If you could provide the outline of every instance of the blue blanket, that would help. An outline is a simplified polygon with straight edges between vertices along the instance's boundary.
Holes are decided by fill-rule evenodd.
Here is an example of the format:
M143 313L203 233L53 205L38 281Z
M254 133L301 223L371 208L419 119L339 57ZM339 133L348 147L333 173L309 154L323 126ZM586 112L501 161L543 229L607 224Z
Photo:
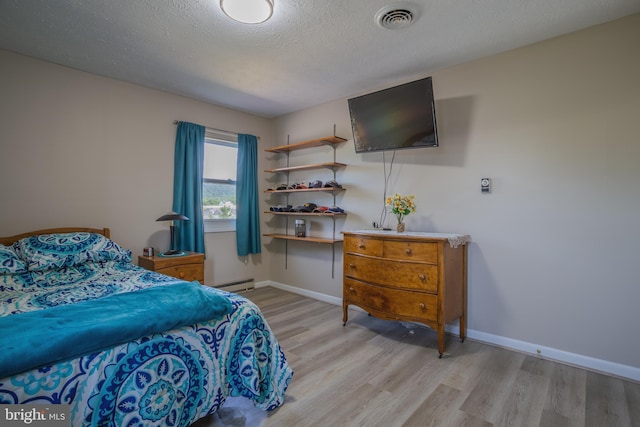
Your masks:
M231 312L231 303L222 296L206 291L198 282L173 284L108 296L104 298L13 315L0 318L0 378L4 378L33 368L104 349L141 337L212 319L217 319Z

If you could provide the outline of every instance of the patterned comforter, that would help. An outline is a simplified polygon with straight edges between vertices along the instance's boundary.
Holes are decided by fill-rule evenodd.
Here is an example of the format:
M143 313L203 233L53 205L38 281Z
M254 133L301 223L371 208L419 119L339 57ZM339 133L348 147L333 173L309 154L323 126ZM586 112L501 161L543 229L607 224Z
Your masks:
M280 347L257 306L242 296L203 286L206 291L224 296L231 303L232 311L220 318L140 337L128 342L70 359L37 367L0 380L0 403L71 404L72 426L186 426L221 407L227 396L243 396L252 400L256 407L265 410L275 409L283 403L286 389L293 374ZM108 260L81 263L49 270L0 275L0 317L89 300L95 300L111 295L181 282L173 278L139 268L129 262Z

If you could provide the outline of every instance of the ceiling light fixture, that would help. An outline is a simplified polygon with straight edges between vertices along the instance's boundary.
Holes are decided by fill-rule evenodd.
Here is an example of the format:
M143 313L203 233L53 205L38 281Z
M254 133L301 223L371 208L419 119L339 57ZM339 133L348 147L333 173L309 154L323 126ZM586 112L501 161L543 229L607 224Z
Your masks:
M242 23L255 24L264 22L272 16L274 4L272 0L220 0L220 6L224 13L231 18Z

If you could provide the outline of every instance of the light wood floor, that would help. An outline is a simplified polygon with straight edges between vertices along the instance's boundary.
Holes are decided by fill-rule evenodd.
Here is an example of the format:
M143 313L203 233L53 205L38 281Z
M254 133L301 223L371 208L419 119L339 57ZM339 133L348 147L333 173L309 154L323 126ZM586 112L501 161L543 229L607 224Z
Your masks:
M260 307L281 345L295 373L282 407L270 413L246 410L220 412L197 422L194 426L279 426L379 426L383 427L406 426L547 426L640 427L640 384L600 374L468 340L461 344L455 336L447 336L446 352L442 359L438 358L436 334L427 328L380 320L359 311L351 310L348 323L342 327L342 308L273 288L267 287L243 293ZM238 416L237 411L244 411L246 415Z

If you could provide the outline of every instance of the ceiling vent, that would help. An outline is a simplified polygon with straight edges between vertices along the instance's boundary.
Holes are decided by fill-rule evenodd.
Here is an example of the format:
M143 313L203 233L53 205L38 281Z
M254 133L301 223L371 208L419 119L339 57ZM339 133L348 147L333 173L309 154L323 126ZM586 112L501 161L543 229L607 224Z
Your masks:
M418 9L415 5L408 3L396 3L382 8L375 14L375 22L381 27L387 29L396 29L408 27L410 25L418 19Z

